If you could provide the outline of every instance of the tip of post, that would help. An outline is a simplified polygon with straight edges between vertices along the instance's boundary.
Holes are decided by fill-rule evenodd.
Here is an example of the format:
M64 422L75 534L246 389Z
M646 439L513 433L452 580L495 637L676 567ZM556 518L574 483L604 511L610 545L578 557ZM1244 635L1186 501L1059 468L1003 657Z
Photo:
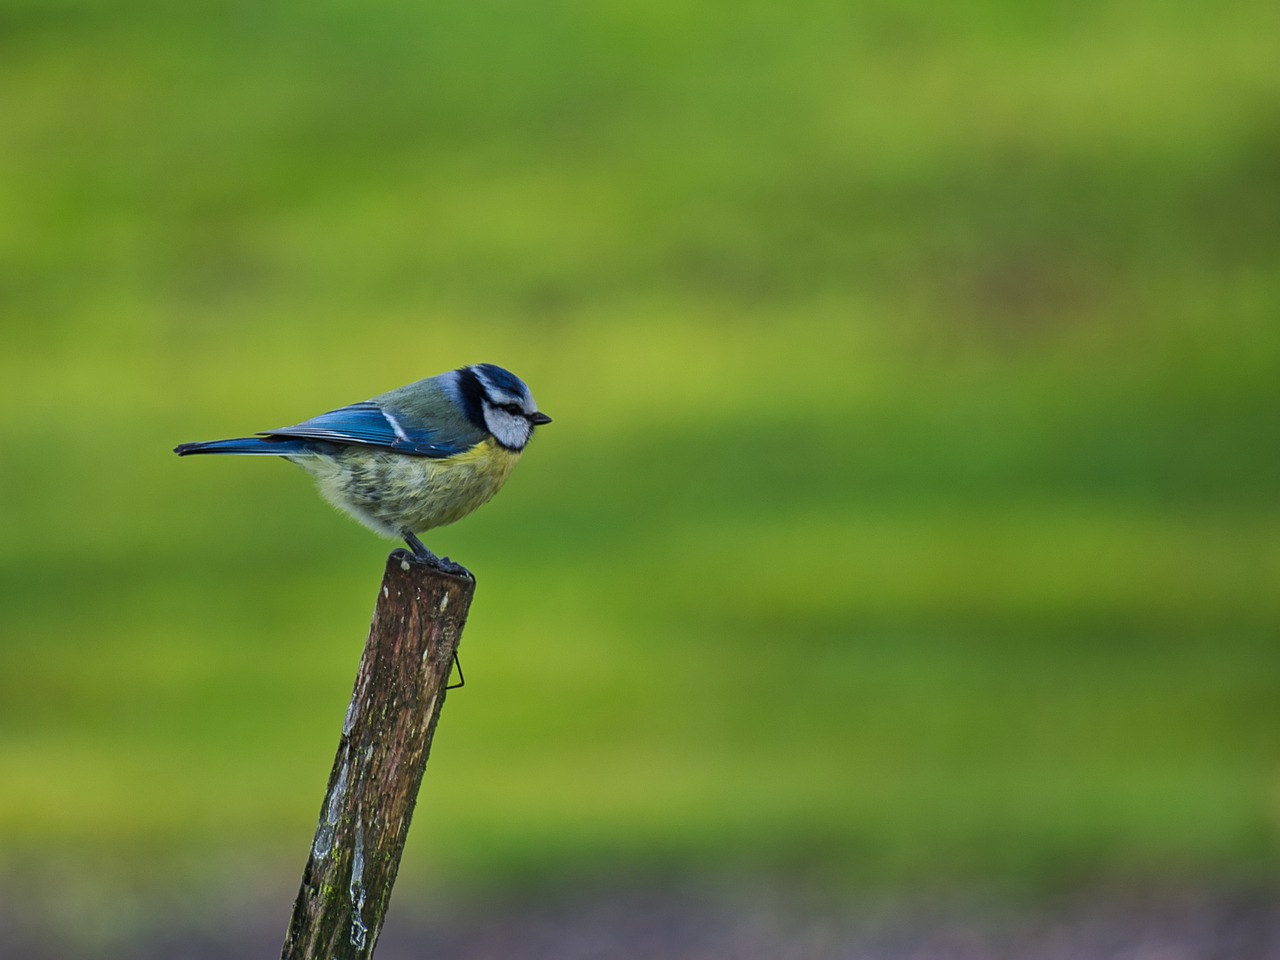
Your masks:
M475 584L475 577L469 570L447 558L440 558L437 563L417 556L408 550L400 548L391 552L388 558L388 566L397 566L406 573L415 568L423 572L429 572L442 576Z

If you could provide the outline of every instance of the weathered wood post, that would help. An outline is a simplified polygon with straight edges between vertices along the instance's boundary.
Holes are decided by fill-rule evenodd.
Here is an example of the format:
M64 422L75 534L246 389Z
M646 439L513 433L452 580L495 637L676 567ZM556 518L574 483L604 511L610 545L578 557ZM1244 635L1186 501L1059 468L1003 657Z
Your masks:
M415 560L405 551L394 551L388 560L312 845L282 952L282 960L366 960L372 956L385 916L456 651L476 585L471 578L448 574Z

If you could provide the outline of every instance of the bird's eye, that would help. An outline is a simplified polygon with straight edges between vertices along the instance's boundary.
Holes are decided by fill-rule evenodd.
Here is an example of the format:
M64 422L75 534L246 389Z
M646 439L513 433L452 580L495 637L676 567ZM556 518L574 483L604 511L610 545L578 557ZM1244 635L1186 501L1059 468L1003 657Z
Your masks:
M500 408L506 412L516 416L522 415L523 411L521 405L514 403L500 404Z

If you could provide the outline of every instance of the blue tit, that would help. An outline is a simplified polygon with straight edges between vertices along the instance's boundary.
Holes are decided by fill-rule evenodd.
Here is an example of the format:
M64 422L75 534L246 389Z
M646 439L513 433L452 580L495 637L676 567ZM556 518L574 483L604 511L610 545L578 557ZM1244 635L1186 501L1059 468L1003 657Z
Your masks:
M478 364L441 374L285 428L262 432L253 437L179 445L174 452L181 456L196 454L264 455L281 457L313 475L322 494L329 502L375 532L391 538L403 538L419 560L457 573L461 568L433 555L415 534L458 521L491 499L502 487L538 427L552 420L539 410L525 382L506 370L491 364Z

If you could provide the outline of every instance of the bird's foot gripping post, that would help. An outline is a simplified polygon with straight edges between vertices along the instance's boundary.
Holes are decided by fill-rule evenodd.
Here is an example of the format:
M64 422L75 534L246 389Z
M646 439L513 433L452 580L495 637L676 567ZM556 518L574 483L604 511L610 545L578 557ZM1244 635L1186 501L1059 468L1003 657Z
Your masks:
M454 658L475 589L474 578L453 574L399 550L389 557L321 811L318 824L282 952L282 960L366 960L372 956L383 923Z
M408 558L437 568L447 574L464 577L474 580L473 575L464 567L452 561L447 557L439 557L427 548L415 534L405 529L401 535L413 552L397 551Z

